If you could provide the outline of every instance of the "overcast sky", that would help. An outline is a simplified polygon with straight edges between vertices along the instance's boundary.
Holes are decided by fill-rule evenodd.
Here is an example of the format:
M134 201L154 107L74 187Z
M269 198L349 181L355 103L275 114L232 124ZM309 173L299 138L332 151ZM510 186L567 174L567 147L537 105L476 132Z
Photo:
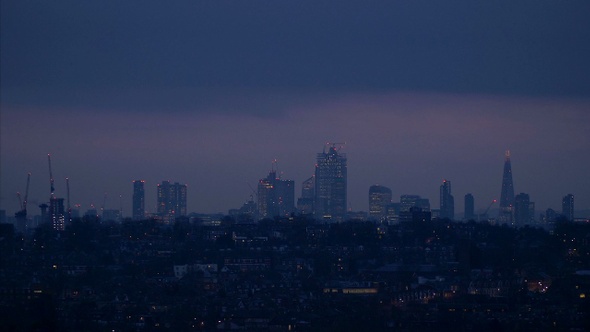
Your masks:
M294 179L299 197L301 182L313 174L316 155L327 142L347 142L342 151L348 154L349 209L368 211L368 188L375 183L391 187L395 198L403 194L417 194L430 198L433 209L439 206L438 190L443 178L451 181L458 214L463 212L463 195L473 193L478 210L500 195L504 150L511 149L515 191L528 193L540 212L549 207L560 210L562 195L575 194L577 210L590 208L590 1L339 1L95 1L1 1L0 207L10 215L19 208L15 192L25 190L27 172L32 172L30 202L36 205L49 199L47 153L51 153L57 196L66 197L65 176L70 178L72 204L101 206L107 192L106 208L123 208L126 217L131 213L132 179L146 179L146 208L152 213L156 202L156 184L164 180L188 184L188 211L224 213L248 200L258 180L266 176L275 158L284 179Z

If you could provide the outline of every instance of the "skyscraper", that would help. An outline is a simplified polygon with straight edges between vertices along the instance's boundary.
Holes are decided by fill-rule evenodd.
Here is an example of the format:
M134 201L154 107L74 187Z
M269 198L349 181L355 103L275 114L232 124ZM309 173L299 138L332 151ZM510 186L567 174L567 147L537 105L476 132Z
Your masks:
M419 195L400 195L400 212L410 211L414 207L418 207L424 211L431 211L429 199L420 197Z
M315 192L315 175L305 180L302 184L301 197L297 201L297 209L299 213L304 214L313 214L313 207Z
M470 193L469 193L465 195L464 200L464 219L467 220L472 220L475 218L474 207L474 196Z
M157 211L158 215L165 221L170 222L174 221L178 217L187 215L187 186L177 183L171 184L170 181L162 181L162 183L157 185L157 204L158 202Z
M133 220L143 220L145 217L145 195L144 188L145 180L134 180L133 183L133 207L132 216Z
M49 208L49 216L53 229L60 231L63 231L65 228L65 218L64 199L60 198L50 197Z
M512 219L514 203L515 198L514 193L510 156L510 152L508 149L505 154L505 160L503 173L501 193L500 202L500 210L499 221L502 223L512 223Z
M387 207L392 201L392 192L390 188L384 186L378 185L374 185L369 188L369 218L376 220L381 220L385 218L387 211Z
M258 189L258 211L260 219L281 216L288 216L295 210L294 205L294 180L282 180L276 176L276 171L272 170L266 178L259 180Z
M317 153L317 163L315 169L315 190L314 213L316 219L323 220L329 220L339 222L344 221L346 213L347 201L347 160L346 155L340 153L335 144L331 144L327 151L325 150L321 153Z
M567 195L562 198L562 214L567 220L572 221L574 220L574 195L570 194Z
M451 193L451 181L444 180L440 187L440 218L447 218L453 220L454 218L454 198Z
M527 224L531 221L531 204L529 195L524 193L519 193L521 194L516 195L514 202L514 226L523 226Z

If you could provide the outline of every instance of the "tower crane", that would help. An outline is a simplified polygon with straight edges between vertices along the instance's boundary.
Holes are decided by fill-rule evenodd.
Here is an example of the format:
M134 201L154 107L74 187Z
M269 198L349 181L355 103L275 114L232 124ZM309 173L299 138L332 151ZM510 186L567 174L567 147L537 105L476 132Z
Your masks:
M488 213L491 208L497 201L496 199L493 199L491 203L489 205L485 211L482 215L484 218L488 219Z
M27 205L30 180L31 173L28 173L27 180L26 189L25 193L24 200L21 201L21 196L20 192L16 192L19 199L19 202L21 210L15 213L15 217L17 221L17 227L20 229L18 230L24 232L26 228L27 212Z
M29 188L30 182L31 173L29 172L27 176L27 181L25 194L23 203L23 207L22 208L25 212L26 215L26 211L28 199Z

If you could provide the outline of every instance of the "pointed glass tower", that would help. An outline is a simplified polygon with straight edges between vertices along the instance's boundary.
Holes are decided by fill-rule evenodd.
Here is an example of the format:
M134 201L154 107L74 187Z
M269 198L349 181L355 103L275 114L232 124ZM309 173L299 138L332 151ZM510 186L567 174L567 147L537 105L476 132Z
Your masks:
M505 159L503 175L500 202L500 214L499 216L500 222L507 223L512 223L512 215L514 204L515 197L514 192L513 181L512 176L510 156L510 151L506 150Z

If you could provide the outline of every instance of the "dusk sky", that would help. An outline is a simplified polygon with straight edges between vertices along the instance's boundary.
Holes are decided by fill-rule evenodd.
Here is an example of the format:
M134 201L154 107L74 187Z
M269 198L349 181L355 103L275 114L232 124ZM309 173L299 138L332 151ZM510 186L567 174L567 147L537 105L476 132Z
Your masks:
M463 195L473 193L477 211L499 198L505 149L511 150L515 193L527 192L540 213L549 207L561 211L561 197L574 193L576 210L590 209L590 1L309 1L67 1L1 1L0 208L12 215L18 208L17 191L24 192L28 172L32 172L29 215L39 214L37 205L49 200L47 154L51 152L57 197L66 197L65 177L70 177L71 201L85 211L93 202L98 208L107 192L106 209L123 208L124 216L131 216L132 180L145 179L147 212L155 212L157 183L166 180L188 184L188 212L214 213L240 207L250 196L259 179L267 175L275 158L284 179L294 179L298 198L302 182L313 174L316 155L329 142L346 142L342 150L348 157L348 196L350 209L368 211L368 190L373 183L390 187L396 200L403 194L418 194L430 199L432 208L439 208L439 187L443 179L451 180L458 215L463 212Z

